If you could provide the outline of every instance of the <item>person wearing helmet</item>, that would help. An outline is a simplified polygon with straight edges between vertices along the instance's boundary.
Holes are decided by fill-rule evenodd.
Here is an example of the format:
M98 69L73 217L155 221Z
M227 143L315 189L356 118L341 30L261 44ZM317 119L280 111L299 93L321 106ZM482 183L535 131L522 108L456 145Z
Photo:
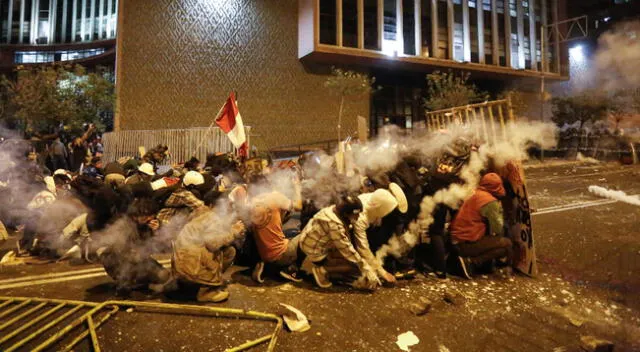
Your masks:
M205 181L203 175L195 171L190 171L185 174L182 183L182 187L178 188L172 192L164 202L163 207L158 214L158 219L163 223L168 223L170 219L181 213L185 215L195 210L205 206L204 202L200 199L203 194L197 187L205 185Z
M149 163L142 163L138 168L137 173L129 177L125 180L125 184L131 185L142 182L151 182L155 176L155 172L153 166Z
M396 183L390 183L389 190L383 189L374 190L374 192L362 194L358 196L363 205L363 209L354 225L354 237L355 247L359 253L376 272L377 276L390 284L396 281L395 277L386 271L371 251L367 237L367 229L374 226L378 226L382 223L382 219L397 209L402 213L406 213L408 209L407 200L401 188Z
M328 277L328 273L325 267L330 251L335 250L347 261L357 267L362 275L370 283L379 283L378 277L372 268L354 247L351 241L353 226L363 209L362 203L357 196L343 196L338 204L321 209L309 222L302 231L300 235L300 248L311 264L311 272L317 285L322 288L327 288L333 286Z
M506 258L507 264L511 262L513 249L511 240L503 236L504 228L503 211L499 199L505 196L505 190L500 176L495 173L487 173L482 178L478 187L472 196L464 202L451 224L451 230L452 242L457 250L462 271L465 276L470 279L473 274L473 269L486 263L491 262L495 259Z

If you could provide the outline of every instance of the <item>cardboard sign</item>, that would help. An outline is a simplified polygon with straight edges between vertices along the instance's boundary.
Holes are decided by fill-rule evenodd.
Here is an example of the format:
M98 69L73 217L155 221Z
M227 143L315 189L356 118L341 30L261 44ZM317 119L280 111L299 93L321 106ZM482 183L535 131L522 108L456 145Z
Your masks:
M538 269L536 260L535 245L532 228L531 219L531 213L525 181L524 174L520 165L515 162L509 162L498 172L503 179L510 184L514 194L508 194L506 198L503 202L503 206L505 218L505 223L508 233L514 244L514 268L527 275L534 277L538 274Z

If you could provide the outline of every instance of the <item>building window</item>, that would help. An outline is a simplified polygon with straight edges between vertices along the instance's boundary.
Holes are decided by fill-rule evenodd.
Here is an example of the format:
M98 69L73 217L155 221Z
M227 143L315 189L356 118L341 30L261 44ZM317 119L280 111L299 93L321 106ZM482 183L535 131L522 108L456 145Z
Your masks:
M376 50L382 50L379 46L378 39L378 4L377 0L364 0L364 45L365 49Z
M96 48L94 49L58 51L19 51L15 53L14 60L15 64L45 63L63 61L77 60L99 55L106 53L104 48Z
M336 45L336 0L320 0L320 43L332 45Z

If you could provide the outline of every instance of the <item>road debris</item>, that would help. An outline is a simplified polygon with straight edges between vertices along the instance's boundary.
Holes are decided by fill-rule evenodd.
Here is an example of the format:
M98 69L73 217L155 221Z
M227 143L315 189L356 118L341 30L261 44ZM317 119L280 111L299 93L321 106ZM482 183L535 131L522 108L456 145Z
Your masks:
M410 351L409 347L416 345L420 342L419 338L411 331L409 331L402 334L398 335L396 343L401 350L408 352Z
M610 341L599 339L593 336L581 336L581 348L588 352L614 352L614 344Z
M455 306L460 306L464 305L466 301L466 297L461 293L456 290L450 289L446 291L445 292L443 298L445 302L449 303Z
M307 318L301 311L294 307L283 303L279 304L287 309L296 315L288 314L283 314L283 319L286 325L290 331L295 332L303 332L307 331L311 328L309 322Z

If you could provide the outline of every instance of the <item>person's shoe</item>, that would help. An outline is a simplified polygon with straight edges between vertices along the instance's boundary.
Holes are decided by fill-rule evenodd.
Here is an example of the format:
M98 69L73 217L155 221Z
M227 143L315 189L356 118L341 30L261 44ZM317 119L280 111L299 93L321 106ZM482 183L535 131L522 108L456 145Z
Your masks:
M197 296L197 302L212 302L217 303L225 301L229 298L229 294L228 290L203 287L198 290Z
M284 278L293 282L299 283L303 281L298 275L298 270L296 269L298 268L293 265L292 265L284 269L279 272L280 276Z
M315 264L312 268L312 273L315 281L317 285L321 288L328 288L332 286L332 284L327 277L327 272L325 268L321 266L316 266Z
M472 279L472 264L469 258L459 257L458 257L462 273L467 279Z
M435 271L435 274L438 279L446 279L447 277L447 273L442 271Z
M261 261L256 264L252 273L252 276L253 280L259 283L264 283L263 275L265 264L265 263Z

